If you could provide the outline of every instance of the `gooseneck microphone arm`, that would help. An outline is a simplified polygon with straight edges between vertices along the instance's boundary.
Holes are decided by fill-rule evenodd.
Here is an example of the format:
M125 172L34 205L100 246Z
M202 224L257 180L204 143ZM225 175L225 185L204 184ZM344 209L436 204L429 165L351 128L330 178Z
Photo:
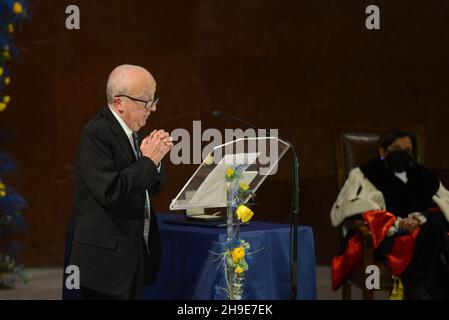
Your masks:
M299 160L296 152L292 144L288 141L279 137L275 137L288 145L292 151L292 194L291 213L290 236L290 272L291 286L290 297L293 301L297 299L297 279L298 245L298 225L299 203ZM234 120L244 124L256 130L260 130L260 128L237 117L225 114L223 112L215 110L212 115L218 118L226 118ZM270 136L268 132L266 136Z
M225 114L220 111L215 110L214 112L213 110L213 115L218 118L226 118L235 120L244 124L256 130L260 130L260 128L239 118L234 116ZM280 140L284 140L282 139L281 139L278 137Z

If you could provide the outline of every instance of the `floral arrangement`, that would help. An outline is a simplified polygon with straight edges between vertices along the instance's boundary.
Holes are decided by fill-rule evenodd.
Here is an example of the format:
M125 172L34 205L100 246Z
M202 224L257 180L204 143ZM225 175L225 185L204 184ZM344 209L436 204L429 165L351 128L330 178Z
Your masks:
M27 14L29 6L26 0L0 0L0 112L6 109L11 100L10 96L3 94L4 88L11 83L10 72L6 65L9 60L16 59L18 58L18 50L13 41L13 34L20 22L29 15Z
M228 203L228 234L227 241L219 244L221 248L221 252L215 253L218 257L220 264L224 266L226 275L226 288L216 287L217 295L220 290L225 290L228 300L240 300L244 298L245 273L249 268L247 261L255 252L250 252L250 244L244 240L240 238L240 230L239 232L240 223L246 223L253 217L254 213L249 207L245 205L248 201L254 199L255 194L245 182L241 182L244 166L237 166L236 168L230 167L226 169L225 178L227 183Z
M10 60L18 59L18 50L13 41L13 34L22 20L28 17L28 10L29 6L27 0L0 0L0 112L5 111L12 98L8 95L4 94L5 89L11 82L11 76L7 64ZM27 229L21 212L27 205L24 199L10 186L4 182L4 177L16 168L16 165L13 158L5 151L0 151L0 236L8 235L13 233L19 228ZM20 277L25 282L29 280L29 276L22 271L22 266L17 266L15 260L8 255L0 253L0 288L5 287L13 287L16 276ZM18 246L13 246L11 250L13 254L18 250Z
M245 223L251 219L254 213L251 209L244 205L247 201L254 198L255 194L249 187L249 185L244 182L240 182L242 175L242 166L239 166L235 169L231 167L227 168L225 177L226 181L230 184L231 190L231 195L233 202L233 206L237 207L236 212L237 217L241 222Z
M14 160L7 152L0 152L0 236L11 235L19 229L27 230L24 218L21 211L27 207L27 203L25 201L14 189L14 188L4 183L4 176L13 171L16 167ZM17 266L15 260L8 255L0 254L0 287L12 287L16 276L26 282L29 280L29 276L23 270L22 266ZM17 246L13 246L11 251L17 251Z

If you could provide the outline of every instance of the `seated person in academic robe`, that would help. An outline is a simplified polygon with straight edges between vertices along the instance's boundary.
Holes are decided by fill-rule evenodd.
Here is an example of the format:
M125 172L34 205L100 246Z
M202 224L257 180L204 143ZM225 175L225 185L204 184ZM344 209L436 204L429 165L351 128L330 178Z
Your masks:
M405 131L392 130L385 133L380 139L377 157L368 162L365 166L354 168L350 173L331 211L331 222L336 228L349 219L364 219L370 230L373 238L374 260L384 260L393 272L402 282L406 299L449 299L449 192L431 171L418 163L415 156L416 142L413 135ZM332 272L333 288L336 289L340 286L352 267L360 260L361 251L360 240L356 238L354 233L348 232L345 237L345 244L342 255L335 257L332 262Z

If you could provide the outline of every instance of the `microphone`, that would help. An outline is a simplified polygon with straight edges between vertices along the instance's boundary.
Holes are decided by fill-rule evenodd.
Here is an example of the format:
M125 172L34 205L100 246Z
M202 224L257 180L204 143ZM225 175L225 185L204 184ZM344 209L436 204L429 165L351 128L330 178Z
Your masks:
M234 120L244 124L256 130L260 130L261 129L257 126L241 119L235 116L225 114L222 111L216 110L213 111L213 116L219 118L226 118ZM297 155L295 150L291 142L278 136L273 136L286 144L288 144L292 151L295 158L297 159ZM266 133L268 137L274 137L269 134L268 129Z
M214 116L218 118L226 118L235 120L248 126L256 130L260 130L260 128L239 118L234 116L228 115L220 111L216 110L214 111L213 112L213 116ZM280 140L284 140L282 139L281 139L278 137ZM267 134L269 137L268 131Z
M291 263L290 267L291 277L291 286L290 297L293 301L297 299L297 271L298 249L297 245L298 241L298 236L297 232L298 228L299 199L299 162L297 154L292 144L288 141L279 137L274 137L289 145L292 151L292 187L291 220L291 225L290 232L293 230L293 235L290 233L290 259ZM260 128L250 123L232 115L228 115L218 110L213 110L213 116L219 118L225 118L234 120L244 124L256 130L260 130ZM270 136L267 131L267 136Z
M215 110L213 112L213 116L219 118L223 117L223 113L221 111Z

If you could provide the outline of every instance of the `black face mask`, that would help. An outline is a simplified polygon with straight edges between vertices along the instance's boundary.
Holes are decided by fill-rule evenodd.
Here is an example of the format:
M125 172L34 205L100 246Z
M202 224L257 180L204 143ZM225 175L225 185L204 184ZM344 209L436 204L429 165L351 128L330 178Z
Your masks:
M389 168L395 172L402 172L410 168L412 157L409 152L403 150L399 150L395 151L389 152L385 159L386 163L388 167Z

